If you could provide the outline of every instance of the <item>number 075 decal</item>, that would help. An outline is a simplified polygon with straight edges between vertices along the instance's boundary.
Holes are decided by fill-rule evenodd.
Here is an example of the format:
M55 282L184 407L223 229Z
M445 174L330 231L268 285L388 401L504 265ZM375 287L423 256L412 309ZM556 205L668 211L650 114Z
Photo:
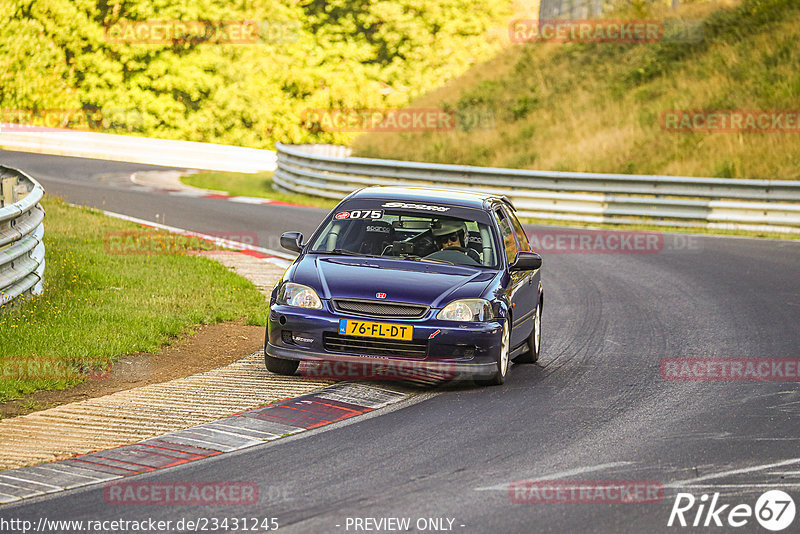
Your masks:
M352 211L345 211L337 213L334 217L335 220L358 219L379 219L383 217L383 210L354 210Z

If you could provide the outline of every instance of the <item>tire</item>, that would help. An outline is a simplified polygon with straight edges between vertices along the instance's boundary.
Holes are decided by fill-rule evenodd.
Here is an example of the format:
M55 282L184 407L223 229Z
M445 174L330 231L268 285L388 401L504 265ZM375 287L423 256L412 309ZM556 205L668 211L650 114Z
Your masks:
M481 386L494 386L503 384L509 368L510 340L510 329L509 324L510 318L507 318L503 325L503 329L500 353L499 352L497 361L498 365L498 368L494 376L488 379L476 380L476 383Z
M265 354L265 362L267 370L273 373L284 375L294 375L297 370L300 362L296 360L289 360L280 358L276 358Z
M516 363L536 363L539 358L541 350L541 323L542 301L538 302L534 318L534 327L527 341L529 347L528 351L516 357L513 361Z

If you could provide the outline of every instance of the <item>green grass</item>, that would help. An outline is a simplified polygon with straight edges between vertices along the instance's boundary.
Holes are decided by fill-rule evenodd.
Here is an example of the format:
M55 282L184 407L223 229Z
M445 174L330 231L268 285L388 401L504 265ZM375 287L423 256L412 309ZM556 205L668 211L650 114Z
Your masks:
M32 400L21 402L20 407L23 411L28 412L37 411L43 409L43 405L36 401Z
M196 241L179 239L123 221L107 217L96 211L68 206L57 199L46 197L43 204L47 212L45 223L46 269L44 294L28 298L0 314L0 402L39 390L64 388L81 382L88 373L101 372L121 355L137 352L154 352L177 336L191 332L192 326L246 318L248 324L265 325L269 304L253 284L212 260L190 254L191 249L208 248ZM118 253L111 245L113 236L120 232L133 232L140 243L158 244L159 253Z
M180 179L184 184L196 187L223 192L233 196L245 196L263 198L284 202L330 209L334 207L338 201L325 199L308 195L285 193L274 188L272 180L273 172L266 171L258 173L203 172L184 176Z
M800 3L795 0L743 0L739 2L684 2L678 15L686 21L705 20L701 39L645 44L579 43L552 44L532 43L509 46L495 58L413 102L409 107L444 107L462 115L489 113L495 117L495 126L448 132L364 133L353 142L354 155L406 160L546 170L775 179L800 179L800 135L796 133L679 133L663 131L659 119L668 110L797 110L800 87ZM613 18L643 19L676 17L664 3L631 2L640 12L616 13Z

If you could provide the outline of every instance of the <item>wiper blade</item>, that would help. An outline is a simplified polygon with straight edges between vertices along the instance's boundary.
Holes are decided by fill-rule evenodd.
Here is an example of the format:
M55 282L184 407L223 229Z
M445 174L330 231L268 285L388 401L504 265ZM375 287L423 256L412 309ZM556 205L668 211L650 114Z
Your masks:
M454 265L454 263L449 261L433 259L424 258L417 255L411 254L403 255L402 254L401 259L412 261L419 261L435 263Z
M366 257L380 257L380 256L372 254L361 253L344 249L337 249L339 248L328 251L322 250L314 250L310 252L319 254L340 255L353 256Z

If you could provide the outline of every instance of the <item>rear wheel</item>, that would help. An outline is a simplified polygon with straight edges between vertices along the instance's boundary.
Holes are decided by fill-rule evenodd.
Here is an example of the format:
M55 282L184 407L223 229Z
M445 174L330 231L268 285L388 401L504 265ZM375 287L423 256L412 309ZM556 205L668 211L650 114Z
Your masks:
M513 361L516 363L534 363L538 361L540 355L541 341L541 320L542 304L540 300L538 304L534 317L534 324L533 329L527 341L529 349L528 351L516 357Z
M267 370L273 373L284 375L292 375L296 372L300 362L296 360L290 360L272 357L265 353L265 362Z
M509 318L504 323L502 335L501 347L497 359L497 370L494 376L490 379L476 380L476 384L483 386L491 386L503 384L509 367L510 337Z

